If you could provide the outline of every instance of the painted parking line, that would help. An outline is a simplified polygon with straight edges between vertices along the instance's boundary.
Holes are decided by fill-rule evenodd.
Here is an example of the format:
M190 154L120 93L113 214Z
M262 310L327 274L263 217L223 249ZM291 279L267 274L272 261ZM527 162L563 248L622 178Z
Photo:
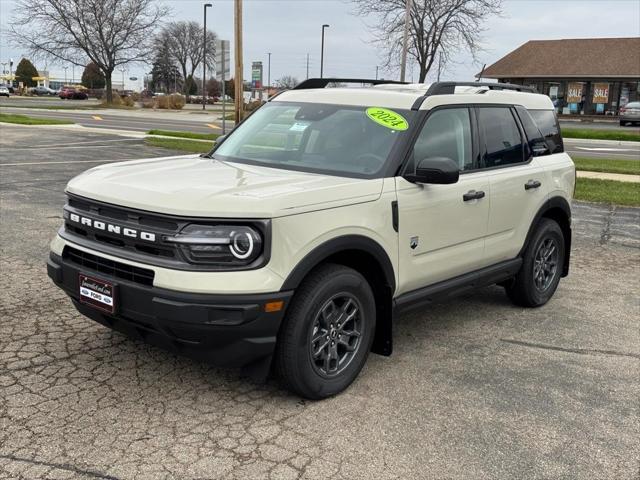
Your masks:
M95 120L103 120L101 116L95 115L94 115L91 117Z
M207 123L209 124L205 124L210 128L215 129L220 129L222 128L216 125L212 124Z
M85 146L89 147L102 146L101 144L108 142L110 143L117 142L141 142L143 138L126 138L124 139L112 139L78 142L58 144L50 144L30 146L17 146L13 147L9 146L3 146L3 150L6 149L34 150L48 148L59 148L75 146ZM97 143L99 145L94 145Z
M82 160L72 161L74 160L66 161L60 161L38 162L10 163L6 164L0 164L0 167L19 166L47 165L54 164L66 164L89 163L112 163L129 160L136 160L132 159L119 160Z

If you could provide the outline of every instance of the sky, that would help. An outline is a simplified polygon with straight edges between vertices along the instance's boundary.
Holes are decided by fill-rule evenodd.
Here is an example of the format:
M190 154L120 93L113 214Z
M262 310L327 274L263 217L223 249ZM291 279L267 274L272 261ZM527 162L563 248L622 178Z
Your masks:
M376 66L381 63L382 54L372 42L370 27L375 23L373 18L362 18L352 15L353 7L348 0L244 0L244 79L250 79L251 61L264 61L264 82L268 82L267 53L271 52L271 82L285 75L291 75L300 80L306 78L306 56L310 56L310 77L319 76L321 36L321 25L325 23L331 26L326 30L324 76L371 78L375 77ZM640 0L504 0L502 16L487 19L483 41L484 50L475 64L467 52L461 51L455 55L455 62L448 65L442 76L441 80L471 80L484 64L489 65L529 40L572 38L615 37L640 36ZM208 25L221 38L230 40L233 55L233 0L212 0L213 8L208 9ZM7 62L9 57L13 57L16 64L22 54L22 49L9 46L3 33L9 24L16 0L0 0L0 62ZM173 9L168 20L194 20L202 22L203 0L157 0ZM131 67L125 77L135 76L140 79L151 68L141 65ZM65 77L62 65L46 65L52 76ZM380 77L396 78L398 73L380 71ZM141 80L136 83L127 80L127 88L140 87ZM75 76L79 79L82 70L76 66ZM36 63L37 69L45 69L45 64ZM408 67L407 76L410 81L412 72ZM417 67L412 71L417 82ZM72 68L67 71L70 79Z

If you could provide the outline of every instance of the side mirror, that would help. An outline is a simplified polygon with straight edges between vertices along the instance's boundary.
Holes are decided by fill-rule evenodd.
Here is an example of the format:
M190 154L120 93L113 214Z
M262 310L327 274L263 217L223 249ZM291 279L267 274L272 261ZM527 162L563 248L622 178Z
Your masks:
M218 146L223 143L223 142L227 137L226 133L225 135L221 135L217 137L214 141L215 145Z
M406 174L404 178L413 183L438 184L453 184L458 182L460 170L457 163L450 158L442 157L430 157L419 161L416 167L415 174Z

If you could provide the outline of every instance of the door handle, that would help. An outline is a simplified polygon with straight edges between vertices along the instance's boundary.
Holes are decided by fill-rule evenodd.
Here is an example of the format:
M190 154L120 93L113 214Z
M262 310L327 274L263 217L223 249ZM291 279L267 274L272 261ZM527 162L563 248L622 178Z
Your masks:
M481 199L486 196L484 191L479 191L471 190L463 195L463 201L469 201L474 200Z
M541 182L536 180L529 180L524 186L525 190L535 189L540 187L541 186Z

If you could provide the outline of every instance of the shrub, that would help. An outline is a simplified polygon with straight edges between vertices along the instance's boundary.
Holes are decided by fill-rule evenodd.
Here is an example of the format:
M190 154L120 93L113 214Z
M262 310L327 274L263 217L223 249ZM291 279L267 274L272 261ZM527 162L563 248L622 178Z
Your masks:
M156 97L156 107L160 109L182 109L185 104L185 99L182 95L176 94L169 95L165 95Z
M155 104L154 99L148 97L144 97L146 98L141 99L140 104L142 108L154 108L155 106Z
M266 102L260 100L256 100L251 102L250 102L245 105L245 111L250 112L258 108Z

